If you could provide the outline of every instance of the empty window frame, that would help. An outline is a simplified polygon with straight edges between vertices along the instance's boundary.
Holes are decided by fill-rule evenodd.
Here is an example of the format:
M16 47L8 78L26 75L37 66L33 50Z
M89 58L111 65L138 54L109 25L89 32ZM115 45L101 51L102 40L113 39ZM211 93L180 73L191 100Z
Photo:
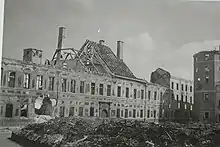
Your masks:
M91 83L91 94L94 95L95 93L95 83Z
M48 89L49 91L53 91L54 89L54 79L56 78L53 77L49 77L49 85Z
M111 85L107 85L107 96L111 96Z
M30 74L29 73L25 73L24 76L24 88L25 88L29 89L30 87Z
M188 85L185 85L185 91L188 91Z
M63 78L62 79L62 92L66 92L67 88L67 79Z
M103 95L104 87L103 83L102 85L101 83L99 86L99 95Z
M205 76L205 83L208 84L209 82L209 76Z
M129 98L129 89L130 88L126 87L126 98Z
M154 100L158 99L157 98L157 91L155 91L154 94Z
M9 72L8 85L8 87L14 88L15 86L15 79L16 73L14 72Z
M85 82L84 81L80 81L80 93L84 93L84 92L85 87L84 89Z
M205 72L209 72L210 70L208 66L209 65L204 65L204 68Z
M204 56L204 60L209 60L209 56L210 58L209 54L205 54Z
M190 92L192 92L192 86L190 86Z
M37 75L36 84L36 89L38 90L42 90L43 88L43 76L41 75Z
M118 86L117 89L117 97L121 97L121 86Z
M184 91L184 86L185 85L181 84L181 90Z
M209 119L209 112L204 112L204 119Z
M150 100L151 96L151 91L148 91L148 100Z
M171 82L171 89L174 89L174 82Z
M76 91L76 80L71 80L71 81L70 85L71 83L70 91L73 93L77 92Z
M208 93L204 93L204 101L208 101L209 99L209 94Z
M141 99L144 99L144 90L141 90Z
M134 93L133 96L134 94L134 99L136 99L137 95L137 89L134 89Z

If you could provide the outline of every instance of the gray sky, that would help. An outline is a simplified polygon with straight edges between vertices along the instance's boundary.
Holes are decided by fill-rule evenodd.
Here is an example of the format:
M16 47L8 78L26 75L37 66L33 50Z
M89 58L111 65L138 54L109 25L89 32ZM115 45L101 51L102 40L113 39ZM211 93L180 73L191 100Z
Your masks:
M22 49L31 47L35 48L42 49L44 53L44 57L51 59L57 45L58 26L65 26L67 29L67 37L64 41L64 47L73 47L79 49L87 38L96 42L100 39L104 39L109 47L116 53L116 41L120 40L124 41L124 60L136 76L149 80L150 73L158 67L162 67L171 72L172 75L188 79L192 79L192 57L194 53L203 50L209 50L213 49L215 45L220 44L220 2L181 2L177 0L85 0L5 0L4 36L3 39L3 56L18 59L22 59Z

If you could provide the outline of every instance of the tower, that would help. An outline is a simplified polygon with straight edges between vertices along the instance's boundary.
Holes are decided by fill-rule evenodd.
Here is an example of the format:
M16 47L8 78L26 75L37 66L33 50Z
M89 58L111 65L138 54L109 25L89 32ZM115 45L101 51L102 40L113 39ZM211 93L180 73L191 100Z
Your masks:
M195 102L193 110L195 120L206 122L213 122L220 121L220 92L218 88L220 85L220 53L217 49L212 51L204 51L197 53L193 56L194 62L194 100Z

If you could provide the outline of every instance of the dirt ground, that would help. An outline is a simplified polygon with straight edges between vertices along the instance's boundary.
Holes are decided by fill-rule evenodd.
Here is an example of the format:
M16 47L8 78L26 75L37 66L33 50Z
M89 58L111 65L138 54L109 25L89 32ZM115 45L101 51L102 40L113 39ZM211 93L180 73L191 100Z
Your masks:
M24 147L22 146L21 146L14 142L8 139L11 135L11 132L9 131L3 131L5 132L1 131L0 132L0 147Z

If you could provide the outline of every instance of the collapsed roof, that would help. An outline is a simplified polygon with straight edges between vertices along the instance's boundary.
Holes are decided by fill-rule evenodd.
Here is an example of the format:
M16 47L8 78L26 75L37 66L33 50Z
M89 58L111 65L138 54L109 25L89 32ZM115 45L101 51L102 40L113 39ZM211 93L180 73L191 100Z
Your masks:
M86 41L81 49L80 48L79 54L82 54L83 50L86 53L91 53L91 49L92 51L93 57L96 57L92 59L94 60L94 59L104 66L108 68L110 72L116 75L117 75L130 78L134 78L136 79L135 75L134 75L125 63L115 55L109 47L100 43L97 43L93 41L87 40Z

